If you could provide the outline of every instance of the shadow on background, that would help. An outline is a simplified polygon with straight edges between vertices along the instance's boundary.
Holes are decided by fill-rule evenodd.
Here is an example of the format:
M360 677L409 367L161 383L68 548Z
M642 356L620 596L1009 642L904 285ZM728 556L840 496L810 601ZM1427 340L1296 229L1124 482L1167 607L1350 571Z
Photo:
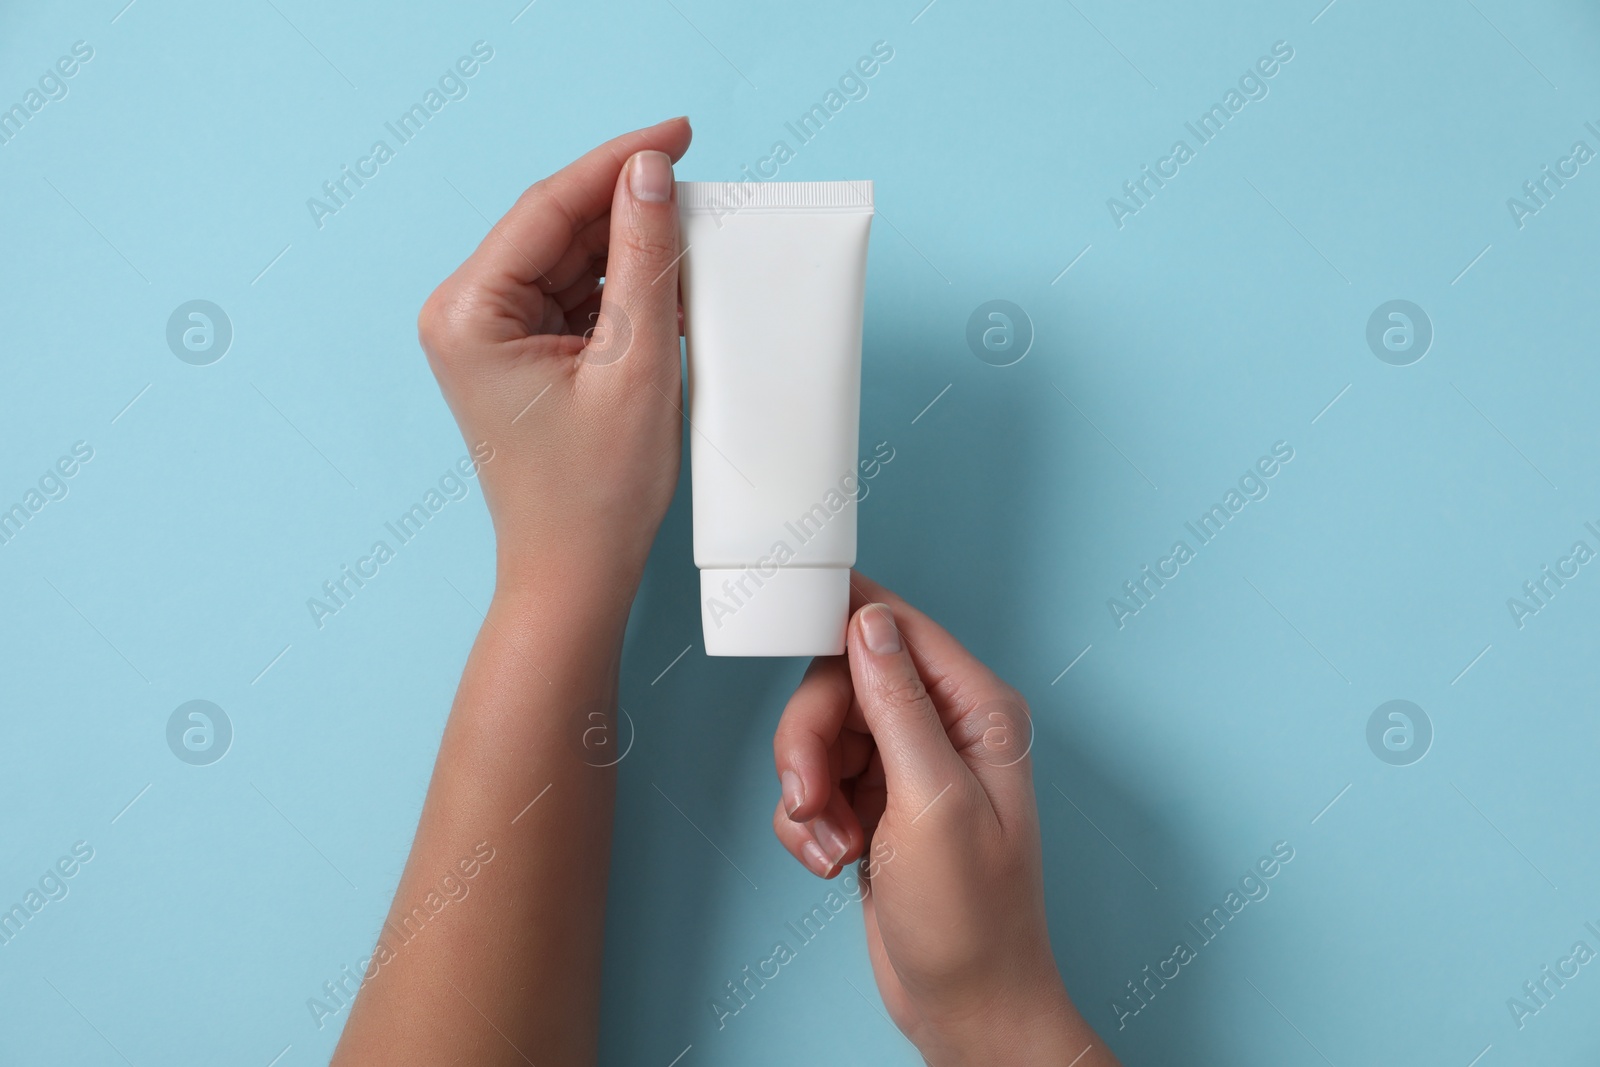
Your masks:
M1158 893L1108 838L1139 856L1161 858L1151 877L1180 880L1187 863L1173 834L1102 768L1095 751L1060 724L1057 693L1030 692L1027 683L1059 649L1054 637L1024 628L1038 573L1075 574L1072 531L1062 531L1055 545L1029 545L1041 521L1040 491L1068 496L1077 491L1075 464L1046 465L1038 453L1060 447L1040 423L1062 417L1051 393L1019 388L1018 368L989 368L960 350L950 393L924 413L906 410L905 372L939 346L928 326L895 333L881 326L884 337L868 337L860 453L868 457L885 441L893 451L860 505L860 568L933 616L1033 701L1039 728L1033 752L1053 939L1068 987L1093 1026L1116 1039L1109 1001L1126 980L1126 945L1148 945L1152 961L1184 919L1169 893ZM691 817L720 848L739 851L739 827L759 826L767 853L779 849L766 826L771 810L727 814L750 790L737 784L751 770L770 779L770 732L802 666L798 661L706 659L699 639L698 574L693 565L687 470L656 544L631 624L622 698L638 729L637 749L622 766L608 921L602 1063L668 1062L691 1042L717 1040L708 1000L738 971L723 964L715 939L728 934L728 909L746 907L745 887L685 820ZM691 642L694 646L666 677L690 684L669 707L653 678ZM1045 491L1029 474L1050 465L1062 473ZM763 893L777 931L786 905ZM1169 1017L1161 1033L1194 1031ZM803 893L820 897L819 883L799 883ZM672 811L656 788L684 810ZM849 917L859 940L860 918Z

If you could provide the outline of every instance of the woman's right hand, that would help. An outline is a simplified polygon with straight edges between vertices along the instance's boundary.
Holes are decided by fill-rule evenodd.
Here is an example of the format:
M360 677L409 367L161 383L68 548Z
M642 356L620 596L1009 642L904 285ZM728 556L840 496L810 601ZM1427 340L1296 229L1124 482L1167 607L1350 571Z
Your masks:
M1030 769L1031 723L1025 701L933 621L863 575L852 574L852 609L845 656L816 658L784 711L773 745L783 795L774 814L774 830L785 847L814 873L829 879L858 857L869 889L862 898L869 954L881 996L892 1018L931 1064L1048 1064L1052 1067L1104 1067L1117 1061L1072 1006L1059 975L1048 940L1038 819Z

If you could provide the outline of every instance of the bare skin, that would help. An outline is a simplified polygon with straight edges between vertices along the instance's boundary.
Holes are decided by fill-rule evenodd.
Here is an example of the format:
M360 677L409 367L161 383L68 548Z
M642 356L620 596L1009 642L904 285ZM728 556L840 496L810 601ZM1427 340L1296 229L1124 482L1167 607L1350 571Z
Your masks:
M773 747L782 796L773 816L776 837L813 874L833 878L844 864L863 856L872 889L863 902L869 956L880 993L893 1020L933 1065L991 1064L1108 1067L1118 1061L1077 1012L1060 979L1048 940L1037 810L1031 777L1031 724L1026 702L936 623L860 573L851 575L853 608L845 656L815 659L781 718Z
M688 120L676 119L614 139L527 190L463 265L428 298L418 319L422 346L479 468L497 539L496 589L449 716L409 860L333 1060L334 1065L582 1065L596 1062L603 927L616 778L584 740L613 722L625 622L652 542L677 484L681 439L679 248L671 166L689 147ZM1027 713L1019 698L929 619L858 574L847 656L815 661L785 713L774 747L786 794L773 819L781 843L826 878L867 851L892 856L874 867L864 907L874 974L894 1020L932 1064L1115 1064L1067 999L1047 943L1036 811L1026 758L1012 760Z
M428 299L418 320L422 344L469 447L486 441L494 453L479 473L497 536L497 589L456 694L413 846L383 933L394 958L371 967L334 1056L334 1064L585 1064L596 1057L603 923L615 785L614 771L589 765L581 742L596 707L614 708L624 625L650 546L677 483L680 447L677 231L670 164L689 146L690 126L681 118L618 138L529 189L463 265ZM448 874L468 884L467 896L444 907L411 942L403 923ZM469 882L458 866L482 841L494 852Z

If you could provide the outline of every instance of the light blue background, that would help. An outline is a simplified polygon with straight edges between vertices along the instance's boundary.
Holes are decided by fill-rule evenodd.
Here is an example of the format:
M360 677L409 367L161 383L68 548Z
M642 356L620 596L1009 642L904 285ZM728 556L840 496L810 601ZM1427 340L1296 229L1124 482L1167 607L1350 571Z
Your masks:
M9 106L77 39L96 56L0 153L1 506L10 506L79 439L96 455L0 555L0 903L10 905L79 839L96 857L0 954L0 1063L297 1065L325 1062L338 1028L316 1029L305 1001L368 952L405 857L443 720L491 581L491 532L475 483L320 631L304 603L466 452L415 343L415 310L526 185L618 131L688 112L697 133L680 178L734 179L879 39L895 57L782 173L783 179L873 178L881 211L870 252L862 436L896 449L861 509L861 566L943 621L1032 701L1053 940L1073 997L1128 1063L1554 1065L1592 1062L1600 1047L1600 972L1589 966L1519 1031L1505 1003L1600 920L1595 640L1600 572L1587 567L1519 630L1505 603L1600 519L1600 457L1594 431L1598 175L1591 164L1519 231L1504 203L1600 119L1600 14L1580 1L1185 3L755 5L709 0L423 4L97 0L0 14L0 105ZM852 912L720 1031L707 1002L824 893L772 840L771 730L803 663L706 659L699 642L686 480L664 525L630 629L622 691L638 740L622 766L606 963L603 1059L607 1064L918 1063L881 1012ZM304 204L480 38L495 59L320 231ZM1118 630L1105 603L1280 440L1295 458L1138 616ZM1295 55L1254 102L1120 230L1105 204L1280 39ZM1280 839L1296 857L1195 962L1119 1033L1112 1002ZM179 763L164 742L168 714L195 697L221 704L236 728L231 752L208 768ZM1023 306L1037 339L1018 365L986 366L963 341L968 314L994 297ZM1424 360L1394 368L1366 348L1367 315L1394 297L1426 308L1437 335ZM168 314L196 297L225 307L236 335L220 363L190 367L166 349ZM1367 716L1397 697L1423 706L1437 734L1420 763L1390 767L1367 748Z

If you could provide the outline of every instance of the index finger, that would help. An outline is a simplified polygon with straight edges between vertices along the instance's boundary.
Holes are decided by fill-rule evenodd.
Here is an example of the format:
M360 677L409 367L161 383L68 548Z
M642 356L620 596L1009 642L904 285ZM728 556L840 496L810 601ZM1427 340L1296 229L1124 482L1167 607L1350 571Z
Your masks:
M783 788L784 806L791 820L805 822L821 814L834 790L834 776L829 754L843 731L854 693L848 665L844 656L815 657L783 712L773 739L774 760Z
M649 149L666 153L675 163L687 149L692 135L687 117L679 117L616 137L592 150L569 165L529 187L491 231L463 265L460 273L469 280L505 276L523 285L548 284L547 276L584 227L609 213L613 195L623 165L636 152Z

